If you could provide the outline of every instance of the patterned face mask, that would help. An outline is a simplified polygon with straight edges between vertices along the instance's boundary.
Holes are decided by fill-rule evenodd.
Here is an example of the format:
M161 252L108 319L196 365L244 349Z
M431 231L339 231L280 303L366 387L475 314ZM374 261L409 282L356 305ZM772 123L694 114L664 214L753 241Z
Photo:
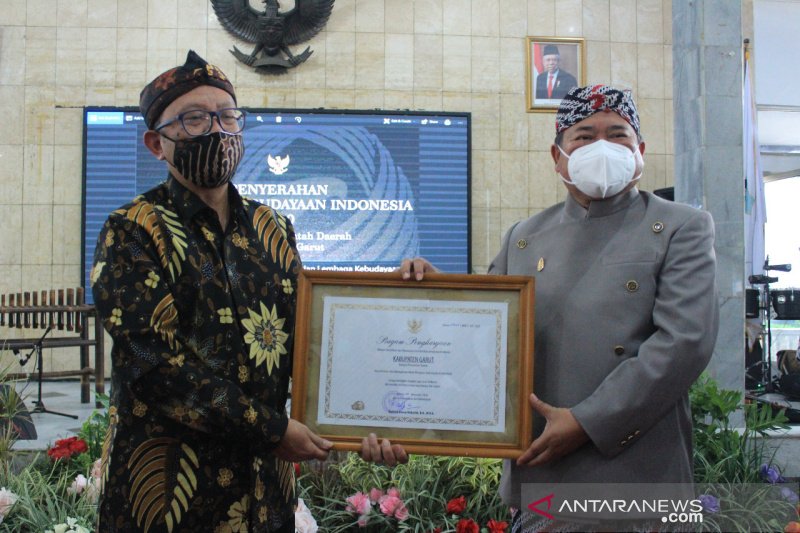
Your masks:
M244 153L244 147L242 138L240 134L230 134L223 132L216 132L206 135L175 141L174 160L172 164L183 177L197 186L207 188L214 188L228 183L232 178Z

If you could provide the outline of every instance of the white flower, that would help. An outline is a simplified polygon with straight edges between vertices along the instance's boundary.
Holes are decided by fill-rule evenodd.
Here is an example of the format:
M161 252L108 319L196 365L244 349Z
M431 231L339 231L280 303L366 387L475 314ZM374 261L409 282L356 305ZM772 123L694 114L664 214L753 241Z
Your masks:
M317 533L318 529L318 526L309 509L307 508L302 499L298 499L298 503L295 512L295 533Z
M89 482L87 478L82 474L78 474L73 482L70 487L67 488L67 493L75 495L80 495L86 488Z
M53 526L53 530L46 530L45 533L66 533L70 532L79 533L90 533L90 531L85 527L79 524L77 518L67 517L66 523L57 524Z
M86 489L85 496L84 496L87 501L92 504L95 504L99 501L100 493L99 483L96 480L89 483Z
M9 490L4 487L0 488L0 523L2 523L4 517L17 501L18 497L16 494Z

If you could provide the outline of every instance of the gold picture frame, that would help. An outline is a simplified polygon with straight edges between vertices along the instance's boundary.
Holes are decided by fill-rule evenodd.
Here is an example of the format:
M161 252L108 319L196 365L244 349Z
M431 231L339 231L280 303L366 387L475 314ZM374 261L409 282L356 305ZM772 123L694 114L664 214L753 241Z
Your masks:
M532 416L528 398L533 389L533 370L534 279L529 277L427 273L423 281L403 281L397 273L367 273L304 271L299 278L291 409L291 416L336 445L334 449L358 451L363 437L372 432L403 446L410 453L437 455L516 458L530 445ZM486 425L489 429L476 429L458 418L438 413L458 408L475 415L460 403L474 401L484 407L483 394L488 398L487 413L493 401L496 426ZM504 352L498 359L490 349L486 358L494 373L484 372L481 365L471 366L463 361L485 356L476 346L498 346L497 309L503 310ZM450 336L461 342L471 334L456 327L471 328L481 339L476 343L469 341L469 349L443 348L429 341ZM389 349L375 347L389 337L408 338L408 345L427 346L429 351L404 350L387 343ZM344 405L357 411L344 416L329 407L330 397L358 400ZM352 325L341 317L373 317L381 322L377 329L361 322ZM407 410L405 400L416 396L427 411ZM410 309L419 320L385 320L385 317L402 318ZM357 368L363 375L339 374L339 368ZM358 326L357 334L336 334L341 323L342 331ZM369 414L364 405L377 409L380 402L381 415ZM478 376L476 380L452 377L459 374ZM393 382L405 384L395 392ZM487 319L488 327L477 325Z
M533 37L529 36L526 40L526 90L527 112L552 112L557 110L561 99L570 88L577 86L582 86L586 84L585 53L585 40L581 38ZM555 68L557 71L549 84L548 68Z

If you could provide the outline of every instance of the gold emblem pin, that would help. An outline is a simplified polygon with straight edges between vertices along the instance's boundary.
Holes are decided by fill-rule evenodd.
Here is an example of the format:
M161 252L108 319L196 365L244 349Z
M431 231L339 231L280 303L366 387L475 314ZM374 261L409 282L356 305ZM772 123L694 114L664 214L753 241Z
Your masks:
M520 249L524 249L527 245L527 243L525 239L521 239L517 241L517 247Z
M541 258L539 258L537 265L537 271L540 272L544 269L544 260L542 256Z
M662 222L658 221L659 222L655 222L652 226L652 230L654 233L658 233L662 232L664 228L664 224Z

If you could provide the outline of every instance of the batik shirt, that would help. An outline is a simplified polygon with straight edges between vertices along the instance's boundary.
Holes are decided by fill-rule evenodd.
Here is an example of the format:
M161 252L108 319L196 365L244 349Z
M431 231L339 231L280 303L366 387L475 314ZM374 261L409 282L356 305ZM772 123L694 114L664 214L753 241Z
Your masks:
M266 206L241 198L229 184L230 220L224 232L215 211L171 177L163 183L111 214L100 233L90 280L98 315L113 338L111 420L104 460L106 480L100 505L98 532L226 532L272 531L292 525L295 498L294 467L271 454L287 428L286 400L290 376L296 302L296 280L301 267L291 222Z

